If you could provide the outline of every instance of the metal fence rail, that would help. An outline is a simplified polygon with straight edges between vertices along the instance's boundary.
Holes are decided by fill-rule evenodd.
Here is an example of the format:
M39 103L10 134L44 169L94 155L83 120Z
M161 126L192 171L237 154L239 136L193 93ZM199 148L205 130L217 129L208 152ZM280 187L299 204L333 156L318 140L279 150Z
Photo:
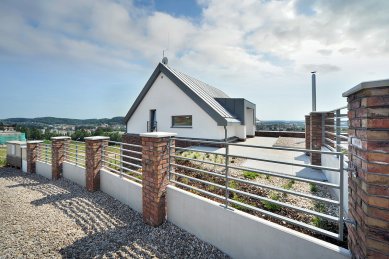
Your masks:
M77 166L85 167L86 152L85 151L86 149L85 142L77 141L71 141L70 143L65 146L65 161L72 163L73 163Z
M37 161L43 162L49 164L53 163L52 162L52 149L51 144L40 143L38 144L37 155Z
M323 145L332 151L347 153L348 145L348 123L347 106L323 113L322 114L322 133Z
M141 148L141 145L130 144L121 142L109 141L107 146L104 147L102 157L103 164L103 168L104 168L123 177L125 177L138 182L142 182L142 166L138 163L142 161L142 158L132 156L135 154L141 156L142 152L131 149L132 148Z
M182 148L171 145L170 148L169 178L171 182L175 183L177 187L183 187L204 195L212 197L223 203L225 207L239 207L258 212L262 214L339 240L343 240L343 205L343 159L343 152L311 150L292 148L273 147L246 145L224 142L225 149L223 153L209 151L192 148ZM334 168L290 162L256 158L242 155L235 155L230 153L230 146L236 146L255 149L266 149L299 152L304 153L336 154L339 158L339 167ZM329 170L339 173L339 184L318 181L295 176L235 165L230 165L230 160L237 158L255 160L270 163ZM304 182L339 189L341 194L339 200L335 200L328 198L293 190L256 182L230 175L230 170L244 171L248 171L252 173L278 177L291 180ZM289 194L319 202L332 205L337 207L337 215L335 216L310 209L301 207L239 189L239 187L230 185L231 181L248 185L257 188ZM338 224L338 231L337 233L326 230L299 220L287 217L265 209L254 206L243 201L231 198L231 193L240 195L251 199L273 204L299 212L317 217ZM208 161L190 157L182 156L184 151L190 151L207 154L218 155L224 157L224 162ZM200 168L191 164L182 165L182 161L187 161L214 166L215 170ZM208 144L220 144L220 142L204 141L185 139L185 141ZM209 176L208 180L205 176Z

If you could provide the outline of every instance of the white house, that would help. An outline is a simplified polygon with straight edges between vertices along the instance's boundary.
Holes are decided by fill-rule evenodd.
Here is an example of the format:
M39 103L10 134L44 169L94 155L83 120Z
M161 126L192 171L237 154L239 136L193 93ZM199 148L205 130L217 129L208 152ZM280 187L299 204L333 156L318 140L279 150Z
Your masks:
M125 121L127 128L127 133L132 134L136 134L143 133L147 131L154 131L173 132L177 133L177 137L201 139L224 140L226 135L229 139L238 138L242 140L255 135L256 105L242 98L231 98L222 91L174 69L167 65L167 59L164 59L156 68L125 117Z

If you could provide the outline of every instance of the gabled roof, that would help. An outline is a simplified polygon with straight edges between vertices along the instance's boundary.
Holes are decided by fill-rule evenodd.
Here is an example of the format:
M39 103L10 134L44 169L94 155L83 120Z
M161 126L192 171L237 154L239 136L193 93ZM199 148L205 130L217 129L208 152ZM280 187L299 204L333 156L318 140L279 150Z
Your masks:
M127 123L157 78L160 73L162 73L166 76L182 90L186 94L206 112L216 121L219 126L228 125L241 122L237 119L224 108L220 103L215 100L215 98L230 98L224 92L216 88L178 71L177 71L166 65L159 63L134 103L125 117L125 123Z

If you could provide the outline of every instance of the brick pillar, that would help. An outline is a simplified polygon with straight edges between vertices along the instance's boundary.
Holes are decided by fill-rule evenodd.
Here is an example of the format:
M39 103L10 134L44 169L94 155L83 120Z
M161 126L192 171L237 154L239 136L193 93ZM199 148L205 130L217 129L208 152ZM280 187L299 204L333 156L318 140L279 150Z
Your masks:
M70 137L60 136L62 137L53 137L51 138L52 142L52 180L56 180L60 178L62 174L63 160L64 162L65 156L65 148L68 143L70 143Z
M37 159L38 145L41 143L43 143L43 141L27 141L27 173L36 173L36 163Z
M315 150L320 150L322 145L322 113L318 112L311 112L310 115L310 134L309 132L310 138L310 149ZM311 164L314 165L321 165L321 154L319 153L311 153L310 158Z
M305 149L310 149L310 115L306 115L305 118Z
M350 168L355 168L354 172L349 172L349 216L356 221L356 226L348 225L348 231L349 235L348 240L349 246L354 258L389 258L389 80L365 82L351 89L343 94L344 97L348 97L349 137L349 152Z
M85 139L86 151L85 149L86 159L86 187L88 191L93 192L100 188L100 170L102 166L102 152L104 147L108 145L109 137L93 136L95 137L86 137Z
M142 196L143 204L143 221L147 224L153 226L159 226L166 220L166 187L168 183L169 150L168 145L170 137L175 135L174 133L154 132L148 133L140 134L142 143L142 182L143 186L142 190L143 192Z

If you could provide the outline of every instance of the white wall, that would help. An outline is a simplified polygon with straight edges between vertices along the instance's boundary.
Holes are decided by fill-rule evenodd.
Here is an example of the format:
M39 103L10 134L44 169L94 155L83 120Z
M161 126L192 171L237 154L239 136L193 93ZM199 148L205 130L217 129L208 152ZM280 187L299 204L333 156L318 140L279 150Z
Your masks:
M150 109L156 109L156 118L158 131L178 133L177 137L205 138L210 139L224 139L225 135L223 126L217 126L217 123L201 108L177 86L168 78L162 73L160 74L130 119L127 124L127 133L143 133L147 131L147 122L150 118ZM171 128L171 116L175 115L192 115L192 128ZM228 137L235 136L235 130L230 126L228 132Z
M63 177L81 186L85 187L86 185L86 169L82 167L78 166L74 165L76 164L70 163L65 161L64 163L63 161L63 170L62 168Z
M334 155L321 154L322 167L323 166L328 167L339 168L339 159ZM348 173L345 169L343 172L343 187L344 193L343 197L344 201L344 206L343 206L346 213L347 215L348 211ZM322 170L326 177L328 181L328 182L332 183L339 184L340 181L339 172L324 170ZM340 193L338 189L331 189L332 193L339 199ZM321 150L324 151L330 151L327 147L322 147ZM343 167L347 169L347 163L345 160L344 163ZM346 161L347 160L345 155L344 157Z
M259 258L263 259L290 258L300 258L321 259L325 258L338 259L350 258L350 254L348 250L339 247L265 220L236 210L225 209L220 204L194 194L184 191L173 186L168 186L167 191L167 197L168 221L189 232L197 236L202 240L214 245L224 252L234 258Z
M100 169L100 190L132 208L133 209L141 213L142 213L142 185L126 178L110 172L104 169Z
M52 165L50 164L45 163L40 161L36 161L36 173L42 176L51 180L52 178Z
M22 172L27 173L27 161L26 160L22 160Z

